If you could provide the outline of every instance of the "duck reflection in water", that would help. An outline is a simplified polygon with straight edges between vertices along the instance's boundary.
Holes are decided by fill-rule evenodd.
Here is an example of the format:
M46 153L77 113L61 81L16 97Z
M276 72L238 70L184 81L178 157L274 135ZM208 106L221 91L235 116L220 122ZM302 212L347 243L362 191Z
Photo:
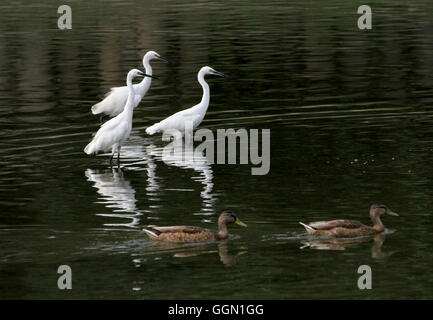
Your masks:
M381 233L376 235L372 236L356 238L344 238L346 239L336 238L318 239L316 238L312 240L303 241L300 243L304 244L299 248L302 249L309 247L312 249L321 250L344 250L348 247L352 246L373 240L373 244L371 248L371 254L372 258L378 259L382 259L390 256L396 251L386 252L382 252L382 246L384 242L386 237L384 233Z
M225 266L228 267L235 265L237 262L239 257L247 252L246 248L242 248L236 253L231 253L229 250L229 240L223 240L216 243L186 244L155 242L152 243L153 246L157 246L162 252L168 250L172 250L176 252L173 255L174 258L189 258L218 253L220 262ZM215 249L215 245L217 245L217 252Z
M141 212L136 208L135 190L131 185L129 181L125 179L122 169L117 169L113 168L109 170L100 170L86 169L85 174L87 180L93 182L93 186L99 195L98 199L95 203L102 204L113 213L101 213L96 215L115 218L129 219L129 222L123 223L105 223L106 226L136 227L139 223Z

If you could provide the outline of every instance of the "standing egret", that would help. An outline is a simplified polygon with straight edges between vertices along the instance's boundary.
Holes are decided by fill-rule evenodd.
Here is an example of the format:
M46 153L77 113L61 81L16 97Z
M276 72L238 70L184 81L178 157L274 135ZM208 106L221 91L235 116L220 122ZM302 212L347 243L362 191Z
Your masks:
M227 76L207 66L202 67L198 73L198 81L201 85L203 89L203 94L202 99L200 103L188 109L180 111L157 123L145 129L147 134L152 135L158 132L162 132L169 129L175 129L179 131L184 135L185 127L187 123L191 123L194 130L200 123L201 123L205 115L209 105L210 95L209 87L204 79L205 75L209 74L218 76L223 77L227 77Z
M104 99L100 102L92 106L91 110L94 115L98 114L104 114L110 117L114 117L122 112L125 106L128 96L129 92L127 86L123 86L121 87L117 87L111 88L111 91L107 93ZM137 106L143 97L147 92L151 84L151 77L146 77L139 83L134 85L135 95L134 108ZM158 59L170 62L167 58L163 57L154 51L149 51L144 55L143 60L143 65L145 69L146 74L152 75L152 68L150 65L150 61L153 59ZM101 121L104 116L104 115L101 116Z
M129 137L132 127L133 110L135 105L135 99L136 95L134 87L132 83L133 78L139 76L157 78L151 75L146 74L137 69L133 69L128 72L127 79L127 88L129 91L126 103L122 112L102 125L90 143L85 147L84 152L89 155L112 148L112 154L110 158L110 166L115 152L117 149L118 165L120 162L120 151L122 143Z

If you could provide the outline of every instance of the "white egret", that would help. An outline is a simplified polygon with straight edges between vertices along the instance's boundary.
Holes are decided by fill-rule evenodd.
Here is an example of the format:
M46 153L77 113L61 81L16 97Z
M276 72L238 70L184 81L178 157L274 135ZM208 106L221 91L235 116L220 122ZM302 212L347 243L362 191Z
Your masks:
M156 78L156 77L144 73L137 69L133 69L128 72L127 79L127 87L129 91L126 103L122 112L102 125L90 143L85 147L84 152L89 155L102 151L106 151L112 147L112 154L110 158L110 165L111 163L115 152L117 149L118 157L118 165L120 158L120 152L121 146L129 136L132 128L132 123L133 111L135 103L135 90L132 81L134 77L140 76Z
M209 74L218 76L223 77L227 76L207 66L204 67L202 67L198 73L198 81L201 85L203 89L203 94L202 99L200 103L188 109L180 111L157 123L145 129L147 134L152 135L158 132L162 132L169 129L175 129L179 131L184 135L185 127L187 123L192 124L194 130L202 121L205 115L209 105L210 95L209 86L204 79L205 75Z
M94 115L99 114L104 114L113 117L121 113L123 110L127 100L129 92L127 86L120 87L111 88L111 91L107 93L104 99L100 102L92 106L91 110ZM150 87L151 83L151 77L146 77L139 83L133 85L135 92L134 108L138 106L139 103ZM149 62L153 59L158 59L170 62L167 58L163 57L154 51L149 51L144 55L143 60L143 65L145 68L145 73L152 76L152 68ZM101 115L101 120L105 116Z

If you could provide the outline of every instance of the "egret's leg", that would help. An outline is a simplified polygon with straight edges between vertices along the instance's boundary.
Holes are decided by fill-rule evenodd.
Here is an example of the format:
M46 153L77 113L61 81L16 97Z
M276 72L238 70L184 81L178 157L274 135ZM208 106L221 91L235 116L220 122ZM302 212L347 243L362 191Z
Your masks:
M114 154L116 150L115 146L113 146L112 151L112 153L110 159L110 168L112 166L112 162L114 155Z
M117 148L117 156L118 164L118 168L120 168L120 151L121 147L120 144Z

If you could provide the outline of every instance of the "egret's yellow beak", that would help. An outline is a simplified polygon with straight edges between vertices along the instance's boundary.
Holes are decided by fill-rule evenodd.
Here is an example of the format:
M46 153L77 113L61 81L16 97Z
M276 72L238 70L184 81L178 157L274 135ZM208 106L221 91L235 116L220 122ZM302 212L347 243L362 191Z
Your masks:
M242 227L246 227L248 226L237 218L235 222L236 224L242 226Z

